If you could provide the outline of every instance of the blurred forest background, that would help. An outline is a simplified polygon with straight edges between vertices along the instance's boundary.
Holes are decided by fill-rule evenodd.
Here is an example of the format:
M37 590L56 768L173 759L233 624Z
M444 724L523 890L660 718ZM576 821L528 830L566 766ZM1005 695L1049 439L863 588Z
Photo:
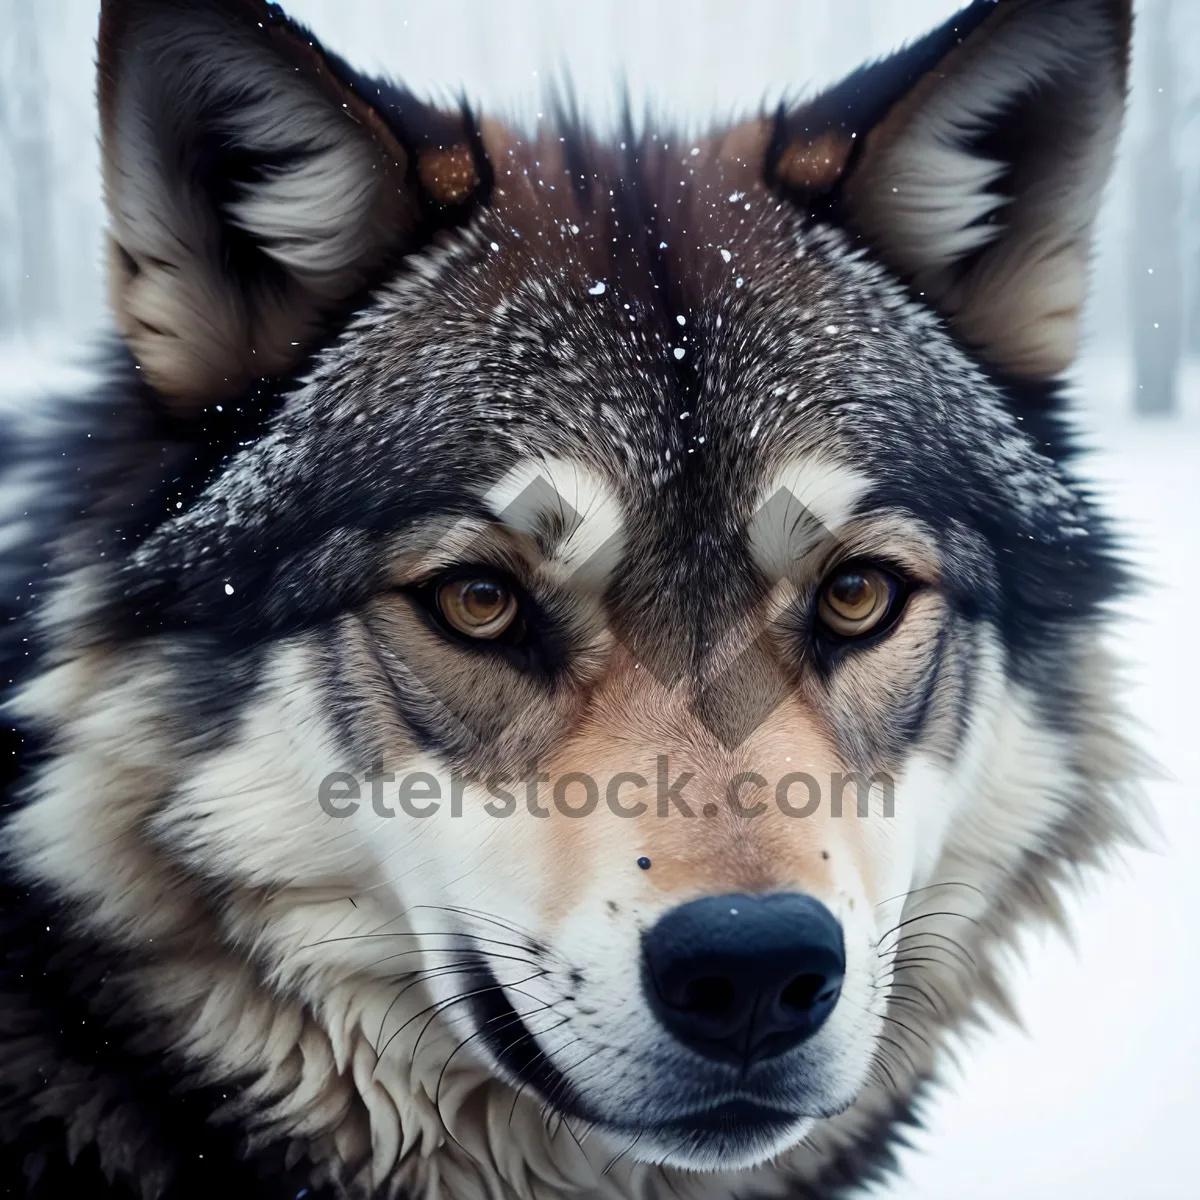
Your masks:
M512 0L292 0L287 9L355 63L401 78L416 90L452 96L462 86L476 102L533 120L550 84L569 76L582 105L602 124L615 113L620 86L627 86L634 100L694 123L759 107L831 82L866 57L883 54L955 10L953 0ZM1184 386L1188 358L1200 358L1200 4L1193 0L1140 0L1132 104L1118 175L1110 191L1098 235L1088 354L1113 364L1102 371L1104 404L1147 413L1170 413L1200 402L1200 389ZM98 0L0 0L0 341L68 342L104 321L101 272L103 219L93 103L93 59Z

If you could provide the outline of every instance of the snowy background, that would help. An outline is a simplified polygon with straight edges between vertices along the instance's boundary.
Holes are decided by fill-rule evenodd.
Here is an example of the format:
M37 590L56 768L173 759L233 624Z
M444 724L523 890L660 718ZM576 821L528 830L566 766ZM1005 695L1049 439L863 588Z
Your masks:
M1135 57L1133 105L1120 165L1101 218L1087 349L1077 374L1080 418L1093 451L1083 466L1122 517L1147 585L1121 629L1133 710L1166 778L1149 786L1162 826L1155 853L1136 854L1076 905L1074 949L1058 938L1032 942L1018 976L1024 1031L1004 1028L967 1045L905 1161L906 1179L879 1194L907 1200L1191 1200L1200 1195L1200 1159L1194 1140L1200 1120L1200 938L1195 929L1200 908L1200 703L1200 641L1195 607L1200 596L1200 81L1200 4L1193 0L1143 0ZM882 53L953 12L951 0L392 0L289 0L288 9L360 66L391 73L429 94L453 95L462 85L482 105L534 117L547 85L569 73L582 104L604 121L613 115L622 78L633 98L696 124L828 83L866 56ZM34 404L39 391L70 377L70 354L102 323L101 215L92 84L96 0L0 0L0 402Z

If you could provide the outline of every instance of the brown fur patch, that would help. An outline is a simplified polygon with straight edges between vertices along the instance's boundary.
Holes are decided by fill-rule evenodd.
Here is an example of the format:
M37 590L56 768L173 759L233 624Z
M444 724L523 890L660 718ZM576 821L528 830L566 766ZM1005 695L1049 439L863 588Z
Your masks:
M479 185L480 181L471 149L466 145L432 148L421 151L417 158L417 174L421 185L434 200L445 205L460 204L470 197Z
M540 824L560 888L559 911L566 913L601 872L622 879L641 854L651 859L652 868L635 878L660 903L676 904L700 896L734 892L802 891L828 897L834 884L826 849L836 841L851 838L849 827L855 825L851 803L846 820L831 822L827 782L842 766L818 715L795 699L786 700L739 748L726 749L695 713L686 688L668 689L627 659L595 692L587 718L544 768L552 782L579 771L596 781L600 804L588 820L561 819L559 811ZM775 800L780 779L804 771L821 784L820 802L807 817L785 814ZM607 808L606 795L622 775L618 799L627 808L645 805L640 814L622 818ZM810 793L801 785L789 799L798 810ZM686 777L676 800L666 800L663 792ZM545 803L552 808L551 784L543 788ZM855 844L845 849L856 857Z
M776 165L776 172L781 182L796 188L817 191L830 187L842 174L854 143L850 138L828 129L812 141L797 139L784 148Z

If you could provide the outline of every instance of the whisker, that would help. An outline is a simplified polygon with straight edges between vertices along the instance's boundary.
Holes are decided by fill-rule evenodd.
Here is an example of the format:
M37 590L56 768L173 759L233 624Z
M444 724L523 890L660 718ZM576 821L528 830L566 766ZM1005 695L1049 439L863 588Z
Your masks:
M901 958L897 958L893 967L894 972L910 969L917 965L936 966L945 968L949 965L946 959L927 957L920 955L906 955Z
M469 917L492 924L508 932L528 939L536 944L541 945L541 940L530 931L513 922L505 920L488 913L465 906L423 904L412 906L412 911L427 910L445 912Z
M583 1064L589 1061L602 1051L603 1046L593 1049L576 1062L567 1067L559 1068L560 1080L545 1098L542 1110L543 1116L549 1110L557 1106L559 1098L572 1084L568 1073L577 1071ZM580 1037L573 1040L577 1042L585 1039Z
M919 1005L919 1001L915 1000L910 997L895 996L895 989L902 988L909 991L915 991L934 1013L940 1016L948 1016L948 1012L943 1012L933 998L921 987L914 983L894 980L888 987L876 983L876 990L887 990L889 1000L893 999L897 1000L906 999L910 1003ZM939 1000L943 998L936 996Z
M415 1059L419 1049L420 1041L436 1019L449 1008L463 1001L495 991L504 991L505 986L497 981L496 983L459 996L449 1000L440 1006L433 1006L435 1010L431 1014L414 1041L411 1062L415 1065ZM518 981L512 986L514 989L520 985L545 976L547 972L540 970Z
M893 1016L884 1013L880 1015L882 1020L893 1024L904 1030L911 1036L919 1041L932 1051L932 1046L928 1039L919 1033L904 1022Z
M390 938L468 938L477 944L499 946L515 950L525 950L531 952L540 952L540 946L522 946L518 944L498 939L482 937L467 931L436 931L430 932L396 931L388 933L375 932L335 936L300 945L299 949L308 949L341 942Z
M949 910L941 910L918 914L901 921L878 937L877 944L881 943L892 934L918 921L931 919L937 917L944 917L965 920L976 926L980 926L980 922L969 915Z
M643 1135L639 1132L629 1144L626 1148L613 1157L604 1168L601 1173L601 1177L606 1177L609 1173L623 1157L630 1153L640 1140Z
M482 1035L487 1027L500 1018L491 1018L469 1035L458 1043L442 1065L435 1088L434 1106L440 1111L440 1090L447 1071L455 1055L473 1040ZM539 1009L523 1015L515 1013L502 1015L504 1023L497 1028L503 1029L511 1025L522 1026L531 1017L554 1007L553 1003L546 1003ZM526 1026L522 1035L513 1041L505 1044L505 1052L512 1049L523 1041L538 1037ZM539 1034L547 1034L569 1022L568 1017L548 1029L539 1031ZM539 1048L539 1053L544 1056L544 1052Z
M909 890L879 902L875 907L881 907L899 900L903 900L915 895L940 888L957 886L971 890L981 897L985 897L985 893L978 886L962 881L944 881Z
M881 1047L877 1046L871 1064L869 1074L877 1070L882 1071L886 1077L887 1087L882 1089L893 1093L899 1093L901 1090L888 1064L883 1061L883 1052ZM883 1083L879 1081L882 1088Z
M376 966L415 954L421 954L428 953L433 954L472 953L472 947L459 945L452 947L421 947L378 958L372 961ZM526 956L511 954L500 954L493 951L487 951L487 957L489 961L506 961L517 962L532 967L539 965Z
M411 1024L426 1014L432 1012L435 1018L445 1008L464 999L469 999L497 989L502 985L498 983L467 993L461 994L430 1004L408 1018L390 1037L378 1054L382 1057L395 1039ZM540 972L517 982L523 983L546 973ZM479 962L475 959L470 966L477 967ZM413 1061L415 1062L416 1049L414 1045Z
M477 967L477 961L472 959L452 964L445 964L422 971L413 973L413 977L394 995L381 1019L380 1030L376 1040L376 1053L377 1059L382 1053L378 1044L382 1038L387 1019L393 1009L403 995L412 988L431 979Z
M877 1043L884 1043L894 1048L902 1057L908 1060L907 1073L914 1075L918 1073L915 1065L906 1047L881 1033L876 1035L877 1039Z
M514 1013L504 1014L498 1018L492 1018L467 1038L460 1041L442 1067L435 1090L434 1105L440 1118L441 1114L440 1101L440 1092L443 1080L451 1059L461 1049L474 1037L481 1033L484 1028L496 1020L501 1020L506 1024L518 1023L521 1019ZM459 1141L450 1128L449 1123L443 1119L441 1123L446 1133L456 1145L465 1151L467 1148ZM552 1007L545 1004L545 1008Z
M932 952L939 951L953 951L968 967L975 968L977 964L972 954L960 943L947 935L938 934L933 931L921 931L910 940L902 943L902 953L910 949ZM921 939L938 939L935 941L925 941Z

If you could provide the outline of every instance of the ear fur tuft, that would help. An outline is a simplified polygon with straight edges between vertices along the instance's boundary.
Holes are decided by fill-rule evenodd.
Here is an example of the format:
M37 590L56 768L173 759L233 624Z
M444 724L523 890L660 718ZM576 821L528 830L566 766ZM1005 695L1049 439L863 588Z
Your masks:
M414 150L347 79L339 61L324 54L314 39L264 0L103 0L99 45L99 91L106 196L111 220L110 297L118 324L146 379L175 410L183 412L239 394L252 379L285 373L311 349L329 318L388 263L428 233L431 208L468 202L480 181L466 115L430 114L423 127L437 129L448 148L421 145L418 171L409 170Z
M959 333L998 367L1019 376L1048 379L1074 359L1081 311L1085 297L1090 233L1112 163L1124 109L1132 15L1130 0L977 0L939 29L892 57L863 68L828 92L782 118L768 175L811 208L825 211L872 244L888 264L945 313ZM824 174L807 166L814 158L830 164ZM846 155L841 169L834 169L839 150Z

